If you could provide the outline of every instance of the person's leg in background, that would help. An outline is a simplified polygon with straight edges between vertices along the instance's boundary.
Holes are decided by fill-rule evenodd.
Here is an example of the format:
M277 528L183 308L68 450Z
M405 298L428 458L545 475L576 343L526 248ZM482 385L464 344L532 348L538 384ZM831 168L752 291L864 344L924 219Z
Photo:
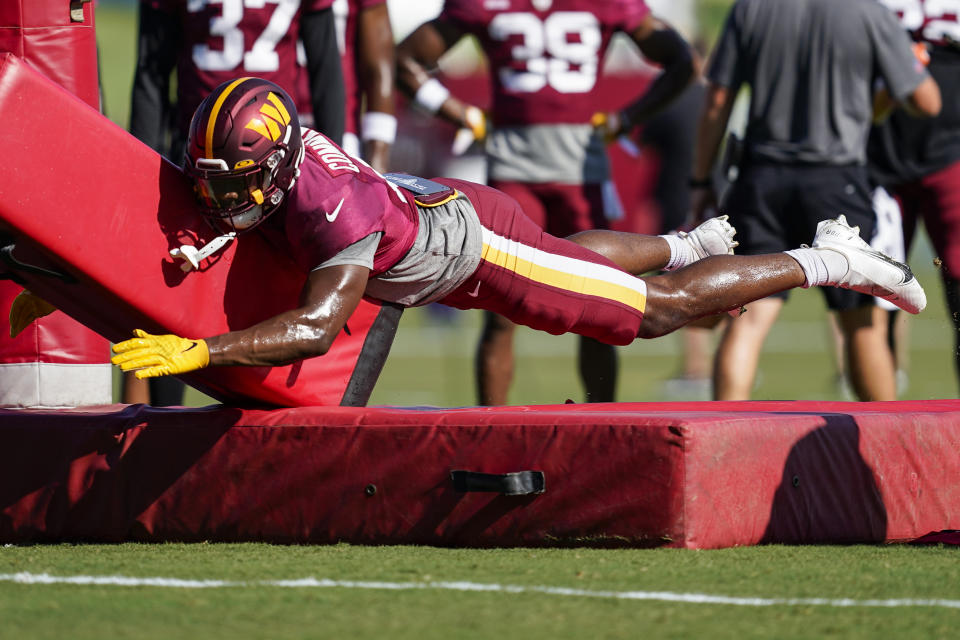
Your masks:
M582 185L557 185L549 189L544 189L543 197L546 201L547 227L548 232L559 237L567 237L586 229L607 229L608 224L604 214L605 208L603 186L599 184ZM584 389L586 402L613 402L615 398L619 364L617 352L614 346L586 337L580 337L577 356L579 376Z
M138 379L131 373L124 373L121 382L121 402L125 404L146 404L157 407L180 406L184 404L185 384L175 377L163 377L147 379Z
M846 346L846 360L848 364L848 373L852 389L859 400L868 401L896 400L895 368L892 351L888 348L887 335L887 311L875 305L869 299L868 305L838 311L837 318Z
M603 197L601 185L540 185L513 182L491 181L491 185L515 199L525 214L541 228L558 237L565 237L589 229L607 227L602 217ZM503 318L485 312L483 329L477 351L476 367L478 400L481 405L498 405L507 404L515 368L515 359L513 347L515 326ZM578 337L578 369L587 402L609 402L614 400L618 365L615 347L587 337Z
M715 355L713 374L713 396L715 400L749 400L755 381L760 356L765 340L776 321L783 306L783 298L774 296L751 303L747 312L730 321L720 341Z
M515 325L500 315L484 311L480 338L477 348L475 365L478 399L478 404L486 406L508 405L509 390L513 379L514 367L513 340Z
M906 262L904 231L907 222L896 199L884 187L876 186L871 193L872 207L877 220L871 237L867 238L872 247L898 261ZM877 324L886 323L886 340L894 360L896 389L898 393L905 390L905 368L908 362L908 342L906 330L906 314L897 314L898 308L890 302L878 298L875 305L887 315L876 320ZM849 381L848 351L846 348L844 336L837 314L831 312L830 320L831 339L836 370L837 389L842 395L849 396L852 392ZM910 220L916 221L911 215Z
M860 401L896 400L896 381L893 355L888 345L888 311L876 306L874 298L842 289L823 289L828 308L837 312L837 322L844 339L847 372L852 390ZM860 238L869 241L873 239L877 223L873 194L865 168L857 166L840 167L811 167L795 171L797 204L802 214L797 217L798 226L794 232L804 237L812 237L820 220L843 213L851 226L858 227Z
M127 372L122 374L121 385L121 402L125 404L150 404L149 380L145 379L140 379L136 378L133 372Z
M783 185L782 168L772 165L745 165L729 191L720 212L730 215L730 222L737 230L737 238L740 244L736 252L742 256L780 252L792 248L787 235L786 218L793 214L788 204L789 183ZM713 363L713 397L717 400L745 400L750 398L756 378L759 360L764 343L782 308L786 294L751 302L746 312L730 321L718 344ZM801 242L809 243L813 234Z
M515 367L515 358L513 348L515 325L504 317L490 312L484 312L482 329L476 352L475 368L478 404L486 406L506 405L509 401L509 392L513 379ZM491 186L500 190L516 200L525 214L539 226L544 229L546 222L546 211L541 201L522 183L491 181Z
M917 226L909 226L910 218L922 218L929 238L934 248L934 262L938 269L943 283L947 309L953 325L955 339L952 347L958 381L960 385L960 162L956 162L913 183L896 190L902 202L906 224L904 228L908 251L912 244L913 232Z

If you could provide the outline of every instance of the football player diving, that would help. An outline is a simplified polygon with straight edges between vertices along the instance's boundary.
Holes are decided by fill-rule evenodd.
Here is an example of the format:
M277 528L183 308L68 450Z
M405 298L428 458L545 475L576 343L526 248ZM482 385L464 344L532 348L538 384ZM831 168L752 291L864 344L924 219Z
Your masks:
M136 329L134 338L115 344L113 362L141 378L183 373L210 366L233 365L275 366L325 354L363 296L408 307L438 302L458 308L491 310L523 325L555 334L572 332L616 345L667 334L698 318L737 309L754 300L794 287L837 286L883 297L914 314L926 306L925 292L908 267L872 250L842 216L821 222L811 246L769 255L733 256L735 230L722 217L709 220L687 234L658 237L593 229L562 239L548 235L527 218L513 199L496 190L466 181L395 174L381 175L318 132L300 127L293 101L278 85L256 78L240 78L219 86L199 105L190 125L185 167L194 184L200 213L223 234L261 232L283 246L308 275L298 307L242 330L202 338L150 334ZM663 275L639 276L666 269Z

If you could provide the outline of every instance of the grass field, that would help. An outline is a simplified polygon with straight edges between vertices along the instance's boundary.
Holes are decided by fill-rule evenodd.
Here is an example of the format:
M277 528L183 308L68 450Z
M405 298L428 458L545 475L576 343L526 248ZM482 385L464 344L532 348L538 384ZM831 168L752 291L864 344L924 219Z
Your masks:
M960 567L953 548L904 546L770 546L712 551L559 549L449 549L413 547L279 546L256 544L0 545L0 639L203 638L409 638L413 639L506 638L952 638L960 624ZM473 312L442 319L423 309L406 313L393 352L372 401L379 404L456 406L473 404L472 355L480 318ZM833 375L823 305L817 292L802 291L794 295L767 346L755 398L841 400ZM912 262L930 297L930 309L911 322L910 383L904 398L954 398L956 387L951 361L952 329L944 314L939 283L926 245L919 247ZM581 399L573 363L574 340L522 331L517 340L519 359L513 402L536 404ZM98 19L107 113L116 123L126 126L135 34L132 12L113 3L99 4ZM621 400L663 400L663 383L679 368L677 338L670 337L622 348ZM710 14L718 21L728 0L712 0ZM207 404L211 400L191 391L189 404Z
M478 550L407 547L279 547L263 545L124 545L108 546L44 546L0 549L0 638L76 640L108 638L415 638L424 640L458 638L804 638L951 638L960 622L960 566L944 549L908 547L762 547L707 551L653 550L638 551L494 549Z

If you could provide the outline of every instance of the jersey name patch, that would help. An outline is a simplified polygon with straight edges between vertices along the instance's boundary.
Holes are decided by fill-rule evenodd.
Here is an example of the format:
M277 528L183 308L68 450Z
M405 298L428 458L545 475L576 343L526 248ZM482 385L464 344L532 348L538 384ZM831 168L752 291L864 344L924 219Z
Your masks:
M302 142L315 152L321 161L321 164L332 177L349 173L360 174L360 169L347 155L321 134L314 131L309 131L305 135Z

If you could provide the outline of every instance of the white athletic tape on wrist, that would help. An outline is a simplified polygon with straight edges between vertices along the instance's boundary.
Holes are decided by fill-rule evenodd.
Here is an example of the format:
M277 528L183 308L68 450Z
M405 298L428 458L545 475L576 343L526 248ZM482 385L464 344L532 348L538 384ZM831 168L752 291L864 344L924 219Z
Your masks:
M450 91L441 83L436 78L431 78L419 87L414 97L414 102L425 110L431 114L435 114L441 107L450 95Z
M385 142L392 145L396 138L397 126L397 120L395 116L388 113L372 111L363 114L361 118L361 136L363 141L373 140Z

